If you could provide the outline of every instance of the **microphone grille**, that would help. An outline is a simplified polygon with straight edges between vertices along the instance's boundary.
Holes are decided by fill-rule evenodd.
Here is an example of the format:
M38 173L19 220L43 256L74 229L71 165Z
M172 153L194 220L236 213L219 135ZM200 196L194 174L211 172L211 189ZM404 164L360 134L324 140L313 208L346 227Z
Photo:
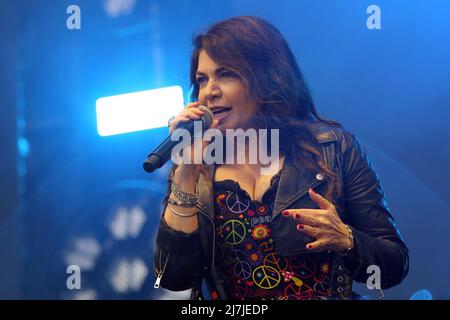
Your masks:
M202 119L205 130L206 129L210 127L213 121L213 114L211 110L205 106L201 105L198 108L204 111L205 112L202 117L201 119Z

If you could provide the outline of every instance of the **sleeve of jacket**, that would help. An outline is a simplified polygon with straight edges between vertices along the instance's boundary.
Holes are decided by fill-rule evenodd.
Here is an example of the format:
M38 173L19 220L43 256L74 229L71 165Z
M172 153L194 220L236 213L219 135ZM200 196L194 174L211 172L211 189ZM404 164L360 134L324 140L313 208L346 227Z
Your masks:
M343 189L346 201L347 214L349 218L349 224L353 232L355 247L346 258L354 279L359 282L365 282L371 274L367 272L367 267L374 264L380 268L381 276L381 288L385 289L399 284L408 273L409 265L408 249L401 236L386 202L383 190L380 181L371 164L364 149L352 133L344 132L341 148L344 185Z
M200 241L198 229L195 233L186 233L172 229L165 222L163 216L167 206L168 199L170 195L170 189L176 165L173 165L169 173L166 193L163 200L163 208L154 251L154 267L155 275L161 277L160 281L160 285L168 290L177 291L186 290L193 287L201 277L200 273L201 267L200 263L201 259Z

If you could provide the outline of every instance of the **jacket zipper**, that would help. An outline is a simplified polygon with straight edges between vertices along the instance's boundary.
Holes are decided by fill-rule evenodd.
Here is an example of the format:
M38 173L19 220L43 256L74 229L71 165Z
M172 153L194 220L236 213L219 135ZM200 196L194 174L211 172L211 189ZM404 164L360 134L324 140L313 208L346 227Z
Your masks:
M211 223L213 232L212 251L211 270L214 266L215 256L215 227L213 219L210 217L206 210L199 206L196 207L199 209L199 212L206 216Z
M159 256L159 266L155 283L154 284L154 288L159 288L160 286L161 279L165 271L168 261L170 254L171 253L168 253L163 267L161 270L162 249L161 247L160 251Z
M169 259L170 253L168 253L166 258L164 264L163 268L161 268L162 253L162 249L160 249L159 258L159 268L158 268L156 280L154 284L154 288L159 288L162 277L164 274ZM213 236L213 244L212 255L211 268L213 268L215 257L215 233L214 222L204 209L200 207L196 207L199 209L199 212L206 216L211 223L212 224Z

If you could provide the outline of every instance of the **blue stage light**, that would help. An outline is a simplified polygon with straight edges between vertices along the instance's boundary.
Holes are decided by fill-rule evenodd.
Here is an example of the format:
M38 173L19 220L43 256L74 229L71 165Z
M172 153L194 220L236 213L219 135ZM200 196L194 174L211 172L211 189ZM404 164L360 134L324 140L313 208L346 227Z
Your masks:
M182 87L177 86L168 87L100 98L96 102L97 124L97 130L100 136L107 136L120 134L163 127L167 126L168 119L182 110L184 108Z
M431 292L427 289L422 289L412 294L409 300L433 300L433 297Z

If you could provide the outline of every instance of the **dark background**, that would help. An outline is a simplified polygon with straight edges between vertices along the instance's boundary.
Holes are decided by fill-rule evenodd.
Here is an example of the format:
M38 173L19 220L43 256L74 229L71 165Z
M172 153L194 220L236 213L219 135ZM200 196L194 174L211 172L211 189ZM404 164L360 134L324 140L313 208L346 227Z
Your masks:
M445 0L420 1L306 0L265 1L249 0L211 1L140 0L0 1L0 299L145 299L184 298L186 293L175 295L164 290L154 290L151 252L159 217L168 166L151 175L144 173L141 166L145 154L167 135L167 128L163 128L109 137L99 137L96 126L95 101L101 97L180 84L187 93L191 38L196 31L220 19L247 14L260 16L272 22L284 34L296 56L321 114L340 122L364 144L383 183L389 204L410 250L411 263L409 275L401 285L383 292L388 299L450 299L450 234L450 169L450 121L450 2ZM82 290L67 290L66 266L77 263L82 268ZM381 9L382 30L370 30L366 27L367 7L376 3ZM81 30L67 30L67 6L75 4L81 8ZM357 284L355 290L375 300L378 294ZM115 3L129 8L115 15L106 9Z

